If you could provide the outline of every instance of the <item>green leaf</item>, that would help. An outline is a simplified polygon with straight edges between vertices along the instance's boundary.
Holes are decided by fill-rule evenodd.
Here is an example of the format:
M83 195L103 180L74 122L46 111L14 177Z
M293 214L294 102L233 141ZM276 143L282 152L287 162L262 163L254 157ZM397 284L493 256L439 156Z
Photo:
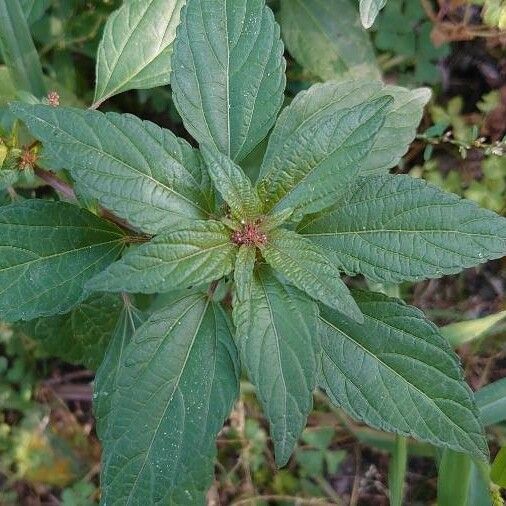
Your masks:
M360 163L360 174L367 175L385 171L397 165L415 137L418 125L422 117L424 107L430 98L430 90L426 88L411 90L394 86L386 86L379 81L369 80L353 80L355 81L331 82L314 85L306 91L299 93L288 107L283 110L269 139L269 145L262 165L261 177L271 170L282 170L285 166L284 158L286 149L295 156L298 143L303 141L307 143L312 140L313 132L318 132L326 118L335 116L344 110L356 107L366 102L386 96L392 96L394 101L386 110L385 120L377 135L372 148L366 157ZM315 149L310 142L311 149Z
M173 291L192 286L198 286L221 278L233 271L237 248L230 240L230 230L220 222L210 220L182 223L180 228L173 231L162 233L149 242L128 251L126 255L88 283L88 290L101 291L141 293L152 293Z
M480 410L480 417L484 425L488 426L502 422L506 420L506 378L504 378L487 385L476 392L475 396L476 402Z
M448 450L444 450L438 472L437 499L438 506L468 506L468 498L472 467L472 462L468 455Z
M211 145L232 159L240 161L258 145L273 125L283 101L285 83L283 49L278 26L270 9L265 6L265 0L188 0L182 15L182 20L175 43L171 81L176 106L189 133L200 143Z
M23 325L23 331L30 337L40 342L43 351L49 356L57 356L68 362L85 366L94 370L101 364L121 311L122 305L119 297L111 294L95 294L74 308L71 312L64 315L34 320Z
M387 0L360 0L360 12L361 20L363 27L367 29L372 26L381 9L386 5Z
M96 106L112 96L128 90L150 88L164 85L170 83L171 59L176 30L180 20L180 12L185 0L126 0L120 8L110 15L105 26L103 36L98 49L96 71L97 79L94 102Z
M111 113L105 115L97 111L85 111L77 109L16 103L11 105L11 109L18 118L24 121L33 135L44 143L45 155L50 158L52 168L56 170L63 168L70 170L78 191L96 198L103 206L142 230L153 234L178 224L183 218L205 218L210 210L211 200L209 182L203 162L198 152L183 140L176 137L169 131L130 115Z
M117 390L118 378L125 351L135 332L144 322L144 315L127 301L123 306L116 322L114 330L108 344L107 349L98 369L94 381L93 410L96 422L96 427L97 433L102 441L109 427L109 419L113 409L114 395ZM102 297L112 297L108 293Z
M25 320L67 312L85 298L84 284L117 258L124 244L124 236L120 229L110 223L99 218L89 212L67 203L36 200L35 199L0 207L0 318L10 321Z
M465 268L472 267L491 259L502 257L506 252L506 220L493 212L480 208L473 203L446 192L419 179L400 175L375 177L356 182L340 198L335 207L327 213L311 217L299 227L299 232L320 245L334 252L346 271L351 274L361 273L370 280L393 283L405 280L413 281L457 273Z
M317 306L301 292L278 281L269 269L264 267L257 270L252 283L250 299L235 305L234 316L241 359L256 390L271 427L271 436L274 443L277 465L282 466L286 464L306 423L307 417L312 408L312 396L316 381L317 364L316 359L316 344Z
M402 506L404 497L405 484L408 459L407 439L405 437L396 435L394 450L390 458L388 476L389 494L390 500L390 506Z
M253 187L251 181L244 173L240 167L227 157L214 149L201 146L201 151L207 164L211 179L225 201L229 206L234 217L238 219L245 219L258 217L262 210L262 204L256 191Z
M373 48L368 35L360 25L359 15L356 7L351 0L281 0L280 20L284 42L292 55L300 64L310 72L324 81L344 77L366 77L378 79L380 75Z
M52 0L19 0L24 14L29 24L33 24L41 18L51 5Z
M46 91L43 79L43 75L40 61L29 30L28 24L20 4L19 0L0 0L0 48L3 59L9 70L12 79L16 84L16 89L26 91L40 98L45 95Z
M494 461L492 465L491 470L490 477L493 482L501 487L506 488L506 447L501 448Z
M361 313L347 287L341 279L339 270L325 254L323 250L310 241L291 231L283 229L278 229L270 232L266 245L260 248L266 261L275 269L280 272L293 284L299 289L304 291L313 298L339 311L360 323L364 321Z
M114 401L114 408L109 417L109 428L103 439L102 503L110 505L145 504L187 504L204 505L204 495L212 480L215 454L215 440L238 395L239 363L228 320L223 310L204 295L196 294L185 297L153 315L135 334L126 350L117 375L117 391Z
M256 258L256 248L246 245L242 245L239 250L237 257L234 271L235 291L238 303L249 300L251 296L251 287L253 280L253 276Z
M261 200L265 202L265 208L277 212L287 208L295 208L294 218L310 213L314 213L333 204L345 187L359 175L361 161L365 159L372 149L376 137L384 122L387 109L392 101L391 97L383 97L378 99L362 103L351 108L335 111L331 109L305 120L302 125L289 135L283 137L275 132L275 137L271 139L261 171L261 180L257 183ZM298 103L285 109L280 119L280 130L284 135L287 124L292 122L290 115L299 116Z
M422 440L438 446L470 454L481 459L488 459L488 447L470 389L464 381L457 357L433 324L426 320L422 312L399 301L374 292L354 292L354 296L365 317L365 323L360 325L328 308L320 307L320 331L322 351L320 383L333 402L357 419L373 427Z

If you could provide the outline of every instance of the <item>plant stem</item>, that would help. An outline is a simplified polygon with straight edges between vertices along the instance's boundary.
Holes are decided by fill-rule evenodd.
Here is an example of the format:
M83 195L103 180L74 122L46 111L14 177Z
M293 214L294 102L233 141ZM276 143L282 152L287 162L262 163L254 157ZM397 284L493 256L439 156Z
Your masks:
M407 448L407 438L397 435L395 441L395 447L391 457L389 469L389 480L390 502L391 506L402 506L404 491L405 476L406 474L408 453Z

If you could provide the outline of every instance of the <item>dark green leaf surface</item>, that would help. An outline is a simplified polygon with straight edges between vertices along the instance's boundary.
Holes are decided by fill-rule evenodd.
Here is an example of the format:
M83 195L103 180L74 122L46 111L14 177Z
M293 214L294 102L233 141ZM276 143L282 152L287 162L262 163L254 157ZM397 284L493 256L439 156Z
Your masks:
M354 292L355 298L366 319L362 326L325 307L320 307L320 333L322 350L321 371L321 385L333 401L355 418L373 427L407 436L411 436L438 446L470 454L481 459L488 459L488 447L470 389L464 381L457 357L433 324L426 320L422 312L399 301L374 292Z
M374 100L370 100L350 108L337 111L329 110L309 118L287 136L275 133L276 137L270 141L261 171L262 177L258 183L259 194L264 203L265 208L277 212L292 207L296 216L316 212L331 205L343 190L360 172L360 164L368 155L374 145L375 139L384 122L387 110L393 99L386 96ZM285 133L292 114L299 117L298 105L287 107L280 119L280 129Z
M310 72L324 81L344 77L367 77L375 79L379 78L379 73L373 48L368 35L362 28L355 0L281 0L280 20L284 42L292 55L300 64Z
M360 0L360 15L362 24L366 29L371 27L380 11L386 4L387 0Z
M256 390L270 424L270 431L274 444L277 464L281 466L286 464L306 423L307 417L312 407L312 396L316 381L317 306L301 292L279 282L268 268L261 268L256 271L251 287L251 298L234 306L234 317L242 361Z
M128 302L122 306L104 356L97 371L94 382L93 407L94 416L96 421L96 430L98 435L101 440L104 438L109 426L109 418L112 412L115 392L117 391L117 382L125 351L135 332L142 324L145 318L142 313ZM108 294L101 297L115 297Z
M255 247L244 245L242 245L238 252L234 271L235 291L237 298L237 303L244 301L249 300L251 296L251 286L253 281L253 277L257 251Z
M108 430L103 441L104 451L102 481L102 502L109 506L148 505L204 505L205 492L212 480L216 437L237 398L239 369L237 354L226 315L221 308L202 295L191 295L154 314L136 333L126 351L117 376L117 392Z
M88 285L88 289L95 291L103 291L141 293L167 292L199 285L219 279L233 270L237 251L237 247L230 241L230 230L220 222L210 220L189 222L180 226L177 230L160 234L149 242L132 249L122 258L92 280Z
M68 314L46 318L40 318L27 323L22 328L26 334L40 343L43 350L48 356L57 356L68 362L81 365L96 370L102 362L122 308L121 300L117 295L107 294L95 294L74 308Z
M124 245L124 235L117 227L97 217L89 212L67 203L36 200L30 200L0 208L0 318L10 321L33 319L37 317L65 313L85 298L84 286L86 282L116 259Z
M40 61L29 30L28 23L19 0L0 0L0 48L3 61L7 65L12 79L16 84L17 90L22 90L31 93L39 99L46 93Z
M270 9L266 7L264 0L188 0L184 9L175 44L171 82L174 93L174 100L186 128L198 142L211 145L233 160L240 160L253 150L266 135L274 123L278 112L283 102L285 83L283 49L278 26Z
M363 317L347 287L341 279L339 269L332 263L323 250L307 239L291 231L283 229L278 229L269 233L267 244L261 248L265 260L276 270L283 274L290 282L313 298L339 311L360 323L363 322Z
M50 158L51 166L54 170L65 168L70 170L78 191L95 198L105 207L145 232L156 233L165 228L176 225L184 218L204 219L211 208L209 180L199 153L183 140L176 137L168 130L159 127L151 122L143 121L131 115L111 113L105 115L97 111L87 111L71 108L30 105L17 103L10 106L15 115L26 123L31 133L43 142L46 156Z
M185 0L126 0L120 8L108 17L97 55L95 104L99 104L115 94L132 89L152 88L170 83L171 59L176 30L180 20L180 12Z
M326 118L335 116L343 111L380 97L391 96L394 101L387 109L384 123L377 135L371 150L360 163L360 175L366 175L384 172L398 164L413 140L422 117L424 107L430 98L430 90L426 88L411 90L394 86L387 86L379 81L369 80L354 80L341 82L330 82L314 85L306 91L299 93L290 105L281 114L270 137L261 172L262 176L272 170L282 170L285 165L285 152L294 153L300 139L311 138L310 132L317 132Z
M256 189L253 188L251 181L244 173L241 168L226 156L212 148L201 146L201 150L207 165L212 180L215 186L225 201L229 206L233 216L238 219L254 218L260 215L262 209L262 205L258 196Z
M413 281L453 274L491 259L502 257L506 252L506 220L493 212L480 208L474 203L445 192L421 180L406 176L382 176L356 182L340 199L334 210L320 216L311 217L299 227L299 232L320 245L336 253L336 257L348 273L361 273L371 280L386 282Z

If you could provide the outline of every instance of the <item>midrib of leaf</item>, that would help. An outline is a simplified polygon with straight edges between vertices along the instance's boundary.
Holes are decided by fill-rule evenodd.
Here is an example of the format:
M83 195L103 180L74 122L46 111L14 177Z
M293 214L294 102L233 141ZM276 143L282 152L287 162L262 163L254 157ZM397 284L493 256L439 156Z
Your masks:
M130 490L126 504L128 506L140 476L142 473L145 467L155 439L161 424L173 399L175 394L178 389L181 378L185 370L187 363L195 342L196 337L200 329L202 322L207 310L210 300L208 297L207 299L195 331L193 335L182 365L181 370L176 379L169 398L166 403L166 406L160 418L152 437L148 448L143 459L142 465ZM173 329L184 317L189 312L202 300L198 297L195 302L181 314L170 328L170 330L166 333L169 334ZM166 338L159 340L161 341L156 351L151 355L155 357Z
M358 348L362 349L365 354L376 360L396 377L399 378L398 384L406 383L431 404L441 416L449 422L461 434L465 437L469 436L466 432L447 416L435 402L415 385L410 382L387 364L381 360L380 356L375 354L354 339L342 330L333 325L333 324L320 315L319 318L327 325L356 345ZM410 336L405 331L375 318L370 315L366 316L394 330L399 331L405 335ZM444 443L429 427L421 415L420 418L435 438L437 440L442 444ZM340 368L332 358L325 351L324 347L322 347L322 351L335 366L340 370ZM356 387L361 393L364 391L360 388ZM407 391L411 397L410 389L408 387ZM414 406L417 406L416 402L412 399ZM343 374L348 382L349 378ZM425 361L423 365L429 365ZM398 413L404 418L401 412ZM407 357L411 359L413 357ZM473 440L473 445L475 445Z

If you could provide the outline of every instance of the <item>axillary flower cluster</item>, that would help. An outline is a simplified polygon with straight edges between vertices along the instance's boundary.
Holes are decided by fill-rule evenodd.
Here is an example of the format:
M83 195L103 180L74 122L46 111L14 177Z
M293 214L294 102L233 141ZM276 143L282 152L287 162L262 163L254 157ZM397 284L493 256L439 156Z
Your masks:
M234 231L231 237L233 243L239 246L245 245L248 246L254 246L258 247L267 244L267 235L261 229L262 219L258 219L251 223L243 221L241 223L242 227L238 230Z

